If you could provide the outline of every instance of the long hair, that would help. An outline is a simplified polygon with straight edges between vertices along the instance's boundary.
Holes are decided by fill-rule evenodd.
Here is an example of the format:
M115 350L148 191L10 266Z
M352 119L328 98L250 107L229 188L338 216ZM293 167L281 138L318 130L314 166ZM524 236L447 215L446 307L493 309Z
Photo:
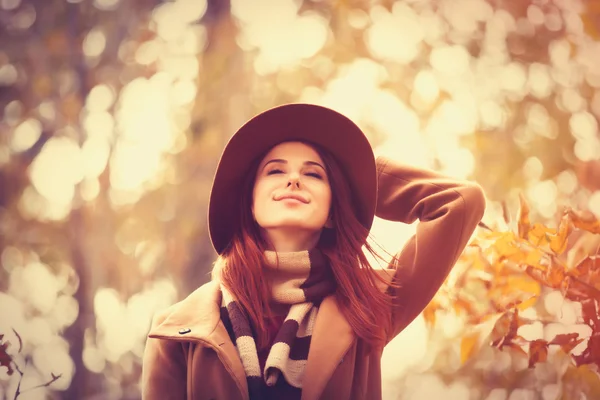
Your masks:
M377 287L377 281L387 285L396 286L391 277L386 279L377 274L370 264L362 247L376 259L384 260L365 239L368 235L368 231L358 220L356 216L355 200L346 177L333 156L319 146L305 141L305 143L317 151L325 164L332 194L331 217L333 228L323 228L319 241L318 246L329 261L336 283L335 297L340 310L357 336L365 341L370 348L383 348L388 331L391 327L391 296ZM257 158L250 168L243 184L243 191L240 201L238 224L231 242L217 261L213 270L213 278L218 273L221 281L237 299L246 312L257 336L257 343L259 347L267 346L269 340L266 321L273 317L270 305L270 289L263 275L262 267L266 245L251 211L253 187L258 166L263 157Z

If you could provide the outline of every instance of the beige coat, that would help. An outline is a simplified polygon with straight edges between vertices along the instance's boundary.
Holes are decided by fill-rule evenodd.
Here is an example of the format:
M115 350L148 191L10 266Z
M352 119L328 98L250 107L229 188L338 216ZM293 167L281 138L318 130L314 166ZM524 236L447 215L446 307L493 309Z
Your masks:
M420 220L416 233L406 244L400 254L395 276L402 288L394 290L395 300L392 308L393 330L388 342L405 328L427 305L439 288L466 245L485 209L485 199L481 189L477 184L449 179L434 172L411 167L379 158L378 163L378 198L376 215L381 218L406 223ZM236 349L220 319L220 292L215 282L209 282L195 291L185 299L156 315L153 321L144 355L142 384L143 400L187 399L192 400L249 400L245 373ZM302 400L381 399L380 351L367 352L363 341L357 338L340 312L333 295L323 299L315 324L303 381Z

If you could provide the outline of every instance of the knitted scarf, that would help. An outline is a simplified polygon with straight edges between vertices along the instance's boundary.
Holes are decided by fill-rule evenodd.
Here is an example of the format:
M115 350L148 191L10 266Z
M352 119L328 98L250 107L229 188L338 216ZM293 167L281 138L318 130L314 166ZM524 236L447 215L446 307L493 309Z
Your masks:
M271 287L272 300L279 303L292 305L270 349L263 372L260 367L255 338L248 317L229 290L221 284L222 297L221 312L222 320L229 330L242 362L246 374L250 397L253 400L262 398L263 382L268 386L281 385L289 385L301 392L303 375L308 353L313 327L321 300L335 290L335 281L331 270L322 253L317 250L286 253L265 252L264 275ZM277 383L282 379L280 375L286 379Z

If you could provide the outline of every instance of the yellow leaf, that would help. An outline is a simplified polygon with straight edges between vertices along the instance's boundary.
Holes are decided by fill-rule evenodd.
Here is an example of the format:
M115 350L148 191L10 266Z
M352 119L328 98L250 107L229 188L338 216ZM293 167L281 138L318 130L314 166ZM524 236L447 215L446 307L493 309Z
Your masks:
M461 343L460 350L461 364L464 364L471 357L474 352L476 346L479 341L479 333L475 332L475 333L468 334L462 338Z
M536 246L543 246L549 242L548 234L555 234L555 229L548 228L543 225L539 223L535 223L528 233L527 238L529 242Z
M533 294L534 295L539 295L541 292L541 288L539 283L532 279L528 277L524 276L508 276L507 282L506 289L512 292L519 291Z
M533 249L533 250L527 253L525 258L523 262L527 265L529 265L537 269L544 270L548 267L542 263L542 262L544 258L544 254L541 250L537 249Z
M523 301L517 305L516 306L518 309L522 311L527 309L531 307L536 304L537 300L538 300L539 296L534 295Z
M520 249L516 246L514 233L510 232L504 232L494 243L493 247L500 257L509 258L513 257L521 253Z

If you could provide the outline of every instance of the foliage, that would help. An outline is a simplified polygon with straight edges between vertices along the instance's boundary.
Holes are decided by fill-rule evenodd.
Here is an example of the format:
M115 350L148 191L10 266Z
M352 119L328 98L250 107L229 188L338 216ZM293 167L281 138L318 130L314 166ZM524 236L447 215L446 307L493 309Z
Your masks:
M525 198L521 196L516 228L502 231L492 229L484 223L480 223L481 229L462 257L463 268L454 282L447 282L434 301L429 304L424 313L427 323L434 327L438 313L450 312L464 316L465 326L464 334L460 340L460 362L466 370L473 368L484 345L501 351L508 352L514 357L526 359L523 368L532 369L538 364L556 362L558 353L569 356L570 360L562 377L563 399L578 398L580 392L594 398L600 397L600 330L598 304L600 297L600 241L596 235L600 234L600 221L591 215L583 215L571 209L565 209L555 229L540 223L531 223L530 210ZM578 332L563 333L548 337L526 339L519 334L519 328L541 322L544 326L562 322L559 314L542 316L543 312L529 313L530 317L524 317L521 312L543 307L539 302L540 298L550 291L560 291L564 300L578 304L581 311L577 322L587 325L592 333L585 338ZM595 254L589 254L578 245L585 243L599 243ZM576 354L572 351L580 344L585 347ZM509 214L505 212L506 224L510 225Z
M37 389L49 386L56 381L61 378L61 374L57 375L51 372L51 379L44 383L25 389L21 389L21 383L25 374L19 364L14 360L14 356L7 351L10 343L8 341L4 341L4 334L0 334L0 367L6 367L8 375L12 375L16 369L17 373L18 371L19 377L13 400L17 400L21 394ZM21 337L14 329L13 332L19 340L19 346L18 353L21 353L23 345Z

